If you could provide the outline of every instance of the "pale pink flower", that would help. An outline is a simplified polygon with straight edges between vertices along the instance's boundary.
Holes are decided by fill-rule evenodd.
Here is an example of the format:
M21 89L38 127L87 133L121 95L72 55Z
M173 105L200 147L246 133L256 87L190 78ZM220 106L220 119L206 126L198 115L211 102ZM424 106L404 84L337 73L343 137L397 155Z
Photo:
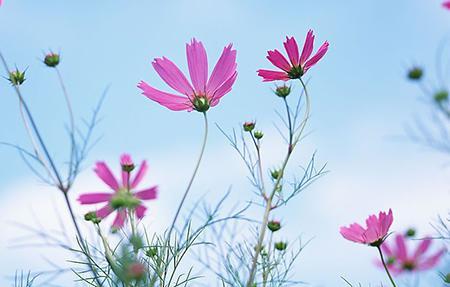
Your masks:
M191 43L186 44L186 52L188 67L192 85L178 67L171 61L164 57L155 59L152 63L154 69L165 82L173 89L179 93L178 95L161 91L149 85L142 80L137 86L143 91L143 95L173 111L180 111L185 110L189 111L196 110L200 112L206 112L209 108L217 105L222 97L230 92L237 76L236 51L232 49L232 43L225 47L208 80L208 66L207 55L203 44L195 39L192 39Z
M358 243L367 244L373 246L380 246L386 237L388 233L390 227L393 221L393 216L392 211L390 208L388 214L384 212L380 212L378 216L374 215L369 216L366 220L366 229L357 223L353 223L348 227L341 227L340 230L341 235L348 240Z
M301 55L299 53L299 48L294 37L286 37L286 41L284 43L284 47L288 55L289 61L277 50L268 51L267 59L274 65L283 71L277 71L261 69L257 71L259 76L263 78L263 81L271 81L280 80L287 81L291 79L296 79L300 78L325 55L328 49L329 45L327 41L320 47L315 55L311 57L313 51L314 39L315 37L312 30L309 30L307 34L303 49Z
M449 9L450 11L450 1L447 1L442 4L444 8Z
M386 264L390 271L391 271L395 274L399 274L409 272L425 271L433 268L438 264L440 259L446 252L445 248L441 249L434 253L429 254L429 249L432 243L432 239L426 238L416 245L414 252L408 252L408 243L404 235L398 234L395 238L394 242L385 242L380 246L386 258ZM378 265L382 267L382 262L377 262Z
M97 162L94 171L101 180L111 188L112 192L97 192L81 194L77 200L82 204L91 204L106 203L104 206L96 211L97 217L103 219L115 211L117 212L113 225L114 228L120 228L124 226L129 210L133 210L138 219L142 219L147 209L142 203L142 201L156 199L157 195L157 186L135 191L136 188L146 174L148 168L147 162L143 160L135 176L133 178L129 172L122 170L120 183L113 174L105 162ZM126 163L135 166L129 154L123 154L121 157L121 164Z

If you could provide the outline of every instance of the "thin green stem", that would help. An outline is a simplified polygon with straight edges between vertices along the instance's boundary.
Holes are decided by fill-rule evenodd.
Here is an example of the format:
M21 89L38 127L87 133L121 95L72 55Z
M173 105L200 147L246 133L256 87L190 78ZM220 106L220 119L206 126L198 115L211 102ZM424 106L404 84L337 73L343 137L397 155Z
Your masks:
M311 108L309 96L304 82L300 78L300 81L305 92L306 105L304 118L298 129L294 130L291 124L289 127L289 137L293 141L289 144L287 153L280 169L280 173L269 196L267 197L265 210L263 215L263 219L260 227L260 231L257 243L255 247L255 252L252 260L249 277L246 286L251 287L253 286L256 275L257 268L258 258L261 252L264 240L270 213L273 209L272 203L275 195L278 189L280 188L282 179L286 168L292 153L296 145L301 138L302 134L310 116L310 112ZM289 106L286 104L288 116L290 117ZM298 134L295 136L296 132Z
M167 236L168 240L170 240L171 233L172 233L181 210L183 206L189 192L196 176L203 156L205 149L207 141L208 133L208 122L206 112L203 113L204 119L204 135L200 153L193 173L190 179L181 201L178 207L173 220Z
M380 246L377 246L377 248L379 252L380 257L385 270L393 286L394 287L396 287L396 285L393 279L385 262L383 254L381 249Z

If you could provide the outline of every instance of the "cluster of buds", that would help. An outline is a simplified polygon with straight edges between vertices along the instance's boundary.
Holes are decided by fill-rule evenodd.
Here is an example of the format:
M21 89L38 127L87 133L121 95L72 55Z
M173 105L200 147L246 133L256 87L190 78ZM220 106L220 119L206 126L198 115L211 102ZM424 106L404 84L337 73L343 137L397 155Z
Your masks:
M44 62L44 63L46 66L54 68L55 67L59 64L60 60L60 55L56 53L50 52L49 54L45 55Z
M25 79L25 71L19 71L16 67L16 70L12 71L9 73L9 77L8 79L13 86L18 86L24 83Z
M254 137L258 140L262 139L264 135L265 134L261 131L255 130L256 124L255 122L245 122L243 125L243 130L246 132L252 133Z

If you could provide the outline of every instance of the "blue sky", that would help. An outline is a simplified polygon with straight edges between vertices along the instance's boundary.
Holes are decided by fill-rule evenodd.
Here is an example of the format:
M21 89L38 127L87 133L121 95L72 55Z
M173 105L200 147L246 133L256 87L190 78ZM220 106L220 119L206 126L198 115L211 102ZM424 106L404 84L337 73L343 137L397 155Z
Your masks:
M251 1L229 0L128 1L108 0L88 1L6 0L0 11L0 48L11 64L27 69L27 82L22 89L53 151L61 158L67 150L60 136L64 134L63 120L66 116L55 74L38 61L46 50L62 51L61 69L73 100L75 114L86 118L105 87L111 85L98 132L104 137L90 156L79 184L75 186L74 194L80 193L92 183L101 188L89 168L96 159L115 160L123 150L148 160L152 168L151 182L160 184L162 189L158 210L169 210L186 180L195 159L201 134L201 118L197 113L171 112L142 97L135 85L142 79L161 88L167 89L149 64L154 57L167 56L186 70L184 44L194 37L202 41L207 49L211 65L227 43L232 42L237 50L239 76L232 92L223 99L220 105L209 113L211 121L230 129L249 119L256 119L268 136L277 137L272 125L276 118L274 111L280 104L270 92L273 85L261 82L254 71L271 66L265 58L266 49L281 48L285 35L293 35L301 42L309 28L314 29L318 44L328 39L331 48L325 58L308 73L314 110L309 130L313 133L304 141L304 148L298 156L299 163L317 149L319 162L327 162L330 173L313 186L284 211L291 238L301 234L308 238L315 238L298 265L298 277L319 286L341 286L340 275L365 283L377 283L385 277L372 266L372 250L345 242L337 233L339 225L362 219L368 214L392 207L396 216L395 229L401 230L414 224L429 233L429 222L446 210L449 197L447 157L415 145L406 139L404 127L416 115L427 117L429 110L421 103L419 91L405 80L405 68L417 63L433 67L438 44L448 35L450 13L440 8L440 1L383 0L375 1ZM6 238L15 238L7 222L18 216L25 219L30 208L41 210L49 197L58 202L59 196L36 182L16 153L0 147L0 158L4 164L0 171L0 207L13 213L2 212L1 224L9 231ZM242 165L219 132L214 128L194 196L207 192L214 198L231 184L238 190L248 190L248 199L252 198ZM0 139L27 146L28 142L20 121L17 100L5 80L0 82ZM41 256L24 257L27 251L7 249L8 243L4 238L0 247L1 275L42 265ZM277 163L277 140L268 140L268 163ZM155 212L156 222L166 220ZM8 260L15 254L13 264Z

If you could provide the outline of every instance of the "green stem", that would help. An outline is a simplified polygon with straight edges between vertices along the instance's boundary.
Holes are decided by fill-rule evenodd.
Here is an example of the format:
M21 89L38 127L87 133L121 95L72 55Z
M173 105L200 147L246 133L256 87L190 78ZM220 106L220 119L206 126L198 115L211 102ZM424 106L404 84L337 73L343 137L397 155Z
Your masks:
M180 213L180 212L190 190L198 171L206 146L208 134L208 122L206 112L203 113L204 119L204 135L200 153L193 173L190 179L188 184L181 201L178 207L173 220L167 236L168 240L170 240L170 237Z
M392 276L391 275L385 262L383 254L381 249L380 246L377 246L377 248L379 252L380 257L385 270L393 286L394 287L396 287L396 285L394 281Z

